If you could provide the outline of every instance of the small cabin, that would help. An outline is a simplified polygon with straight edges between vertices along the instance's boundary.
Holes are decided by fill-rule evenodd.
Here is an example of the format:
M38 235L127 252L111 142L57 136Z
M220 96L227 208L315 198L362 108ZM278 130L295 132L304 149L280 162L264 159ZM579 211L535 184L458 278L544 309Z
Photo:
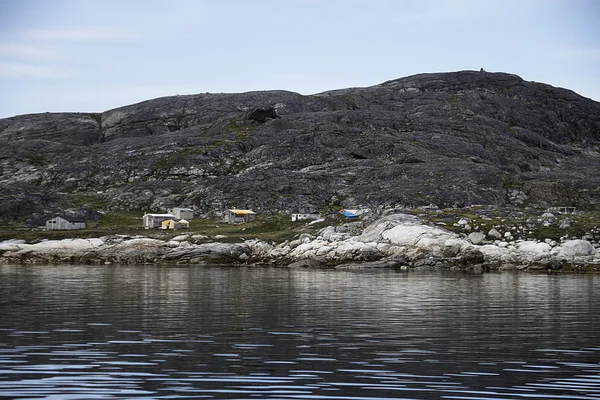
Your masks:
M172 214L175 218L176 219L180 220L181 219L190 220L194 218L194 210L190 208L189 208L178 207L167 210L167 213Z
M249 222L256 220L256 213L250 210L235 209L231 209L226 211L223 215L223 222L233 224L237 224Z
M166 230L171 230L188 229L189 227L189 223L187 220L183 219L177 221L173 219L169 219L164 221L161 223L161 229Z
M162 222L171 219L175 219L174 215L170 214L156 214L146 213L142 219L143 223L143 227L147 229L154 228L161 228Z
M314 220L321 219L321 215L319 213L313 212L311 213L294 213L290 216L292 221L309 220Z
M46 230L75 230L82 229L86 228L86 224L85 220L78 218L69 217L62 216L58 216L46 221Z

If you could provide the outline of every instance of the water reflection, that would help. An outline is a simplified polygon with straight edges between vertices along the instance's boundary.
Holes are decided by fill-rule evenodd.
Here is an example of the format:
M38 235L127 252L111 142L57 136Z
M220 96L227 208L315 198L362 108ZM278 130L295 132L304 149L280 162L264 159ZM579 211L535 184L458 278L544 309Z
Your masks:
M107 398L428 399L595 399L600 399L600 345L598 320L600 277L592 275L545 275L430 273L379 271L363 272L256 268L125 266L0 266L0 397L80 399Z

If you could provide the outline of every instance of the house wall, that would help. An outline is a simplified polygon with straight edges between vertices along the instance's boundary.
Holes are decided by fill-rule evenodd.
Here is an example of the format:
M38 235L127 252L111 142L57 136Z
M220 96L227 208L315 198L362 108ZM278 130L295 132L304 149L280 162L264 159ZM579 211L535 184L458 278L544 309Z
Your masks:
M83 229L87 226L85 222L71 222L67 220L60 217L56 217L46 221L46 230L72 230Z
M184 219L189 220L194 218L194 211L190 209L180 208L174 208L167 211L175 216L174 217L177 219Z
M244 221L242 220L236 219L236 214L230 212L226 212L223 217L223 221L227 223L240 223Z
M86 227L86 223L84 222L70 222L69 221L67 230L68 229L72 230L83 229Z
M179 210L178 210L176 215L175 213L176 218L180 219L184 219L188 220L193 219L194 215L194 212L191 210Z

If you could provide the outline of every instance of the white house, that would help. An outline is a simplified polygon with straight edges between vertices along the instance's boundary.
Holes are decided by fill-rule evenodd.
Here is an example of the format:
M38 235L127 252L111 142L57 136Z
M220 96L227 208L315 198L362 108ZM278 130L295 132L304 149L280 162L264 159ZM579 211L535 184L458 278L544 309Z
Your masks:
M46 230L73 230L82 229L86 228L86 224L85 220L78 218L69 217L62 216L58 216L46 221Z
M306 220L316 220L321 218L321 215L318 213L293 213L291 216L291 220L293 221Z
M173 215L177 219L184 219L189 220L194 218L194 210L190 208L189 208L175 207L177 208L172 208L167 210L168 213Z
M175 219L174 215L170 214L151 214L147 213L142 218L143 222L143 226L147 229L154 228L161 228L162 222L171 219Z

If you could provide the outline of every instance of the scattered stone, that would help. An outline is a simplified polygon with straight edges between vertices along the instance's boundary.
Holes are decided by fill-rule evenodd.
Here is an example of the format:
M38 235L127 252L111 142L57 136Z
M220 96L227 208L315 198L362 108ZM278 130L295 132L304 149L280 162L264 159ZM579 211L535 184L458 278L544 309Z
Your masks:
M481 232L473 232L469 234L468 237L469 240L472 244L477 245L481 244L485 239L485 234L484 234Z
M492 239L500 239L502 238L502 234L497 230L494 228L493 228L488 232L488 236Z
M526 222L527 227L532 228L536 227L537 226L537 222L536 219L532 218L528 218Z
M559 228L562 229L567 229L571 227L573 225L574 221L570 218L567 217L560 222Z
M584 240L590 241L590 242L594 240L594 235L592 233L588 232L586 232L582 237L581 239Z

